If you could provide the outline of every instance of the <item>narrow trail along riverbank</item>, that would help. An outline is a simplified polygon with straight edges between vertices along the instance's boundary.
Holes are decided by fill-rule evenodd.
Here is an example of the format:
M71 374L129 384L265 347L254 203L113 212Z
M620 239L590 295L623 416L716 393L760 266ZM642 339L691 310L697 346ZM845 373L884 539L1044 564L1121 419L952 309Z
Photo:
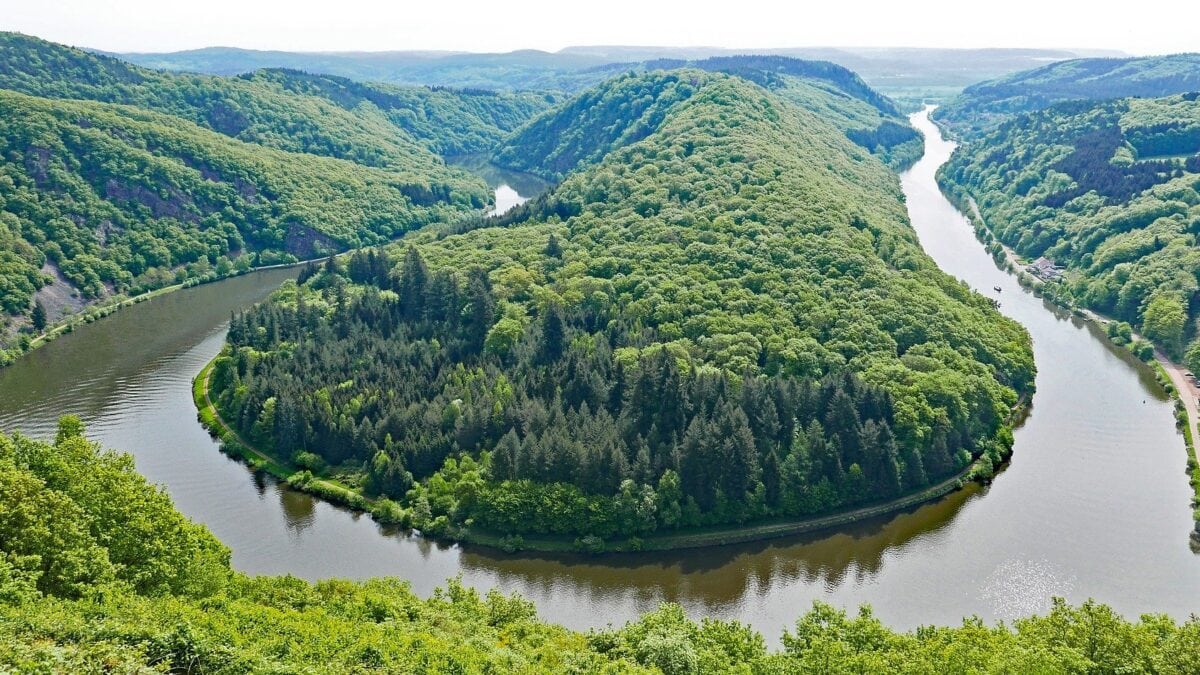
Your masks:
M250 574L291 574L307 578L401 576L423 597L456 575L472 588L520 593L534 603L543 619L579 629L621 623L669 601L679 602L690 615L742 620L752 625L773 643L815 599L852 609L867 602L889 627L908 629L927 624L955 624L974 614L989 622L1047 610L1052 594L1078 604L1093 596L1128 616L1157 611L1186 619L1200 597L1200 560L1188 548L1187 534L1192 528L1182 440L1173 426L1173 409L1150 374L1125 351L1110 346L1095 325L1049 307L995 267L966 220L939 192L932 176L952 148L921 115L914 120L927 135L927 156L901 177L912 221L924 247L942 268L980 290L1003 286L1003 312L1023 323L1032 334L1039 371L1032 408L1016 434L1013 460L989 487L972 485L921 506L825 532L710 549L588 559L569 555L503 554L474 547L446 546L390 530L365 517L302 494L227 457L196 419L192 379L220 351L230 313L258 301L295 272L275 270L166 294L82 327L0 370L0 428L52 439L59 414L79 413L97 441L133 453L138 470L164 487L184 514L208 526L231 549L234 567Z
M1200 463L1200 453L1196 446L1196 438L1200 433L1200 406L1198 400L1200 389L1195 378L1190 376L1186 366L1174 360L1155 344L1153 354L1155 361L1161 368L1173 387L1177 398L1185 413L1183 422L1186 451L1193 464ZM1021 259L1011 247L995 239L1000 246L1010 271L1019 276L1032 276L1025 270L1027 263ZM1087 308L1073 308L1076 313L1099 326L1105 326L1115 320ZM983 229L995 236L983 216L974 197L968 195L967 200L973 216ZM1195 490L1194 504L1200 502L1200 466L1193 469L1192 479ZM1191 537L1195 546L1200 546L1200 511L1198 511ZM1132 340L1145 340L1138 332L1131 332Z

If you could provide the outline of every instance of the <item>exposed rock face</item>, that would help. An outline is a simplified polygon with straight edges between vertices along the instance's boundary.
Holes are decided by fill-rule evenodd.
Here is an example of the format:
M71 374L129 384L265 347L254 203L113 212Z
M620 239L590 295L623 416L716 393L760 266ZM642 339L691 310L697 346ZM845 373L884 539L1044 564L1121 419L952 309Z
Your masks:
M339 248L338 243L328 236L300 223L293 223L289 228L285 244L285 250L301 260L316 257Z
M76 313L85 307L87 303L78 289L66 278L52 261L46 260L41 269L42 273L53 278L53 282L44 286L35 293L34 299L46 308L47 318L50 322L54 322L68 315Z
M114 179L109 179L105 185L105 198L113 200L133 201L148 207L156 218L169 217L192 222L199 220L199 216L191 199L180 191L174 188L168 188L169 196L165 199L157 193L142 186L124 184Z

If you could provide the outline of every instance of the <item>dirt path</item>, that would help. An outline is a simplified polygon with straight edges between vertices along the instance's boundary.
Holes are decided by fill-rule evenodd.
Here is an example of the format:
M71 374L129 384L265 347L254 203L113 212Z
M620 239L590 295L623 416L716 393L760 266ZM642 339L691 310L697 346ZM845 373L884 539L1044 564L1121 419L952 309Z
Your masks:
M1154 352L1155 359L1165 372L1178 393L1178 397L1185 409L1187 429L1185 439L1192 438L1192 447L1187 448L1192 458L1200 460L1200 450L1195 446L1200 440L1197 436L1200 432L1200 404L1198 400L1200 389L1194 379L1187 377L1187 368L1182 364L1176 362L1156 346ZM1084 307L1078 310L1087 319L1099 325L1107 325L1112 319ZM1001 243L1007 260L1019 272L1023 266L1013 250ZM967 200L973 214L986 228L986 223L974 198L968 196ZM1200 518L1198 518L1193 538L1200 546ZM1135 332L1130 335L1134 339L1144 339ZM1200 488L1197 488L1197 497L1200 498Z

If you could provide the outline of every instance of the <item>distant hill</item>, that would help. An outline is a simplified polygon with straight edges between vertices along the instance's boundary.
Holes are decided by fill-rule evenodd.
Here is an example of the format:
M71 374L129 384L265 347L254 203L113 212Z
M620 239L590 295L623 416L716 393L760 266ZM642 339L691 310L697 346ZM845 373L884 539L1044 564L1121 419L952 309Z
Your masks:
M949 124L961 133L974 133L1020 113L1044 109L1055 103L1070 100L1100 100L1132 97L1152 98L1200 90L1200 53L1135 58L1102 58L1078 59L1051 64L967 87L960 96L938 110L935 117Z
M788 56L809 60L826 60L856 71L868 84L891 95L926 92L952 94L972 83L1040 66L1048 62L1095 56L1123 56L1119 52L1031 49L834 48L727 49L711 47L577 46L550 53L531 50L489 54L426 51L307 53L250 50L220 47L168 53L131 53L118 56L146 67L230 75L266 68L288 68L338 75L362 81L507 89L553 89L571 92L589 87L622 70L620 65L665 59L693 60L750 54Z
M497 148L493 159L499 164L557 180L578 165L597 160L617 148L639 140L656 131L672 107L686 100L696 89L676 75L652 76L655 72L687 68L731 74L763 86L784 99L826 119L857 144L877 154L896 169L920 157L922 140L891 100L870 88L856 74L836 64L777 56L717 57L695 61L661 59L634 65L627 75L615 78L584 93L566 105L537 118Z
M425 176L447 172L434 153L455 154L484 151L529 117L550 105L544 97L457 91L360 85L335 78L316 78L297 71L253 73L238 77L172 74L145 69L111 57L102 56L16 33L0 33L0 88L51 98L84 99L127 104L183 117L225 135L281 149L337 157L370 166L393 168L419 168ZM359 105L369 100L374 106Z

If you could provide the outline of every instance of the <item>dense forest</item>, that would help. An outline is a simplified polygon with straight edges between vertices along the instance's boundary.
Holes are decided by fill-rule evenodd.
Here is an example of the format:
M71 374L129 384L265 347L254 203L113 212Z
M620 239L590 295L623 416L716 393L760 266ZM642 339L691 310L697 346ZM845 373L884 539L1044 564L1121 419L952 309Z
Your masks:
M954 475L980 456L997 464L1011 442L1005 420L1034 377L1028 336L982 298L938 271L909 228L895 175L819 117L747 80L693 69L619 77L582 97L663 114L644 138L599 135L601 144L620 145L597 159L586 147L591 131L575 138L577 168L555 190L499 226L447 236L418 232L404 249L364 252L311 269L263 306L233 318L226 354L215 365L210 387L224 418L254 442L319 475L329 475L402 505L399 518L428 531L452 535L460 525L517 533L625 538L667 529L810 514L891 497ZM570 102L559 114L574 119L577 106Z
M1200 53L1130 58L1091 58L1062 61L967 86L960 95L935 111L934 118L949 125L954 132L963 135L972 135L1021 113L1032 112L1066 101L1098 101L1132 97L1155 98L1200 90Z
M26 312L33 292L47 280L42 265L50 263L87 299L157 287L225 265L247 253L271 254L259 262L309 256L347 247L381 242L422 224L468 214L484 206L490 198L483 185L465 177L441 184L423 176L369 168L342 160L292 153L242 143L173 117L121 106L80 101L57 101L0 90L0 150L7 160L0 170L0 260L0 302L7 313Z
M442 155L487 151L517 127L555 102L554 96L373 85L291 71L263 71L232 78L155 72L115 59L12 33L0 33L0 150L6 158L0 176L0 344L14 348L14 331L29 323L37 331L70 310L108 296L135 293L262 264L293 260L383 241L433 221L455 222L480 212L492 199L483 180L445 162Z
M1200 232L1200 97L1193 93L1158 99L1128 99L1098 103L1082 102L1061 104L1038 113L1019 116L958 150L939 177L948 191L961 196L974 196L993 235L1027 258L1046 257L1066 267L1065 281L1054 292L1128 323L1178 358L1196 333L1200 254L1196 239ZM1200 367L1200 347L1192 347L1195 365Z
M693 674L698 673L890 672L1111 672L1185 674L1200 670L1200 620L1177 623L1165 616L1148 615L1133 623L1096 602L1073 607L1057 602L1048 614L991 627L969 618L959 627L925 627L909 634L889 630L865 607L855 615L818 603L783 634L781 650L768 650L764 636L737 622L688 619L678 605L667 605L623 626L580 633L539 621L531 602L492 591L484 597L453 579L425 600L415 595L406 582L395 579L308 582L292 577L246 577L229 569L229 552L207 530L180 515L163 492L134 472L131 458L88 443L77 418L63 418L53 443L0 434L0 670L17 672L176 672L205 673L330 672L532 672Z
M658 60L631 67L629 72L575 98L562 107L543 114L506 140L493 154L495 163L558 181L569 169L596 161L614 149L642 139L657 130L673 107L684 102L695 90L694 84L674 78L648 78L637 74L685 67L732 74L763 86L792 103L819 116L841 130L857 144L878 155L896 169L914 162L922 153L923 141L891 101L866 86L856 74L832 63L780 57L742 56L713 58L698 61Z
M355 83L341 78L278 70L252 72L236 78L154 72L116 59L13 33L0 33L0 88L47 98L92 100L130 105L180 117L233 138L280 149L347 159L363 165L419 172L431 181L450 174L436 155L486 151L512 130L553 103L547 96Z

